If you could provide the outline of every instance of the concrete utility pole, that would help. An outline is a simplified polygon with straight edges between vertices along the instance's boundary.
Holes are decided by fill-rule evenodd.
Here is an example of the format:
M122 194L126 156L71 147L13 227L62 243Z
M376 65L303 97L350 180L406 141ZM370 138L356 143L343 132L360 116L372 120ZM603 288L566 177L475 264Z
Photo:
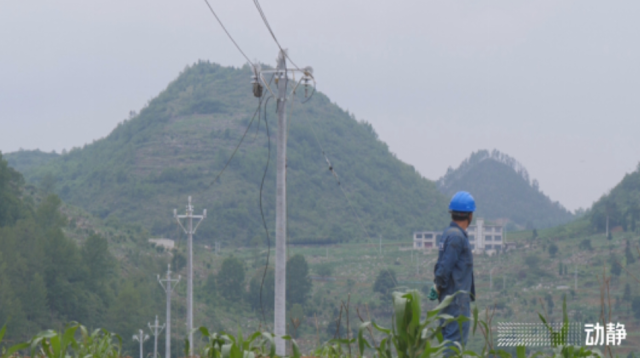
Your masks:
M275 311L274 323L276 350L276 354L284 356L286 352L286 347L285 342L281 337L286 334L286 249L287 227L286 220L287 216L286 197L286 174L287 158L286 154L287 144L287 128L286 103L288 79L286 65L286 55L282 50L278 57L277 71L275 77L278 92L277 97L278 129L277 127L277 149L276 208L276 242L275 265L275 302L274 313Z
M286 220L287 216L286 197L286 180L287 158L286 152L287 144L287 118L286 109L288 93L288 72L298 71L303 73L302 80L306 89L310 80L312 80L312 69L308 67L301 69L287 69L286 64L287 55L282 48L277 57L277 66L275 70L263 70L258 66L254 67L254 95L261 97L255 91L256 87L266 87L277 100L278 125L277 132L276 185L276 217L275 272L274 326L276 354L284 357L286 348L285 342L282 338L286 333L286 264L287 252L286 247L287 229ZM272 92L268 82L262 76L266 73L272 73L277 87L277 93ZM293 87L291 94L292 99L298 84Z
M175 286L180 281L181 277L180 274L177 279L172 279L171 276L170 264L169 264L165 280L161 279L159 274L157 277L158 281L165 291L167 304L166 311L166 329L165 334L166 338L165 347L165 358L171 358L171 294ZM172 283L176 283L174 284L172 288ZM166 286L162 283L165 282Z
M188 259L187 260L187 332L189 341L188 354L191 357L193 350L193 336L192 332L193 328L193 242L192 238L201 222L206 218L206 209L203 210L203 215L193 215L193 207L191 203L191 196L189 196L186 208L186 215L177 215L177 209L174 209L174 217L187 235L188 235L187 242ZM182 224L182 219L187 219L187 229ZM195 228L193 226L193 219L197 219L198 221Z
M158 344L158 334L165 328L165 324L164 323L161 327L159 324L158 317L156 314L154 325L152 327L151 323L148 323L149 329L151 330L154 337L154 350L153 357L151 358L157 358Z
M138 335L133 335L133 340L138 341L139 341L140 345L140 358L144 358L143 355L143 343L150 338L149 337L149 336L145 334L144 333L142 329L140 329Z

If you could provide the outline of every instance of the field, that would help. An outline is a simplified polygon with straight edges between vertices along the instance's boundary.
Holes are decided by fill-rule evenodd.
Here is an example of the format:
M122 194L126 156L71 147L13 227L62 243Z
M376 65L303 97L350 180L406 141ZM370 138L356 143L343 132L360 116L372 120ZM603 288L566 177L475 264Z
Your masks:
M532 232L509 233L507 239L518 243L519 249L497 256L474 255L474 273L478 298L476 305L480 311L489 310L493 312L493 329L498 322L541 322L537 313L541 313L551 321L562 321L562 298L566 296L570 320L585 323L596 323L601 315L601 286L603 274L610 278L605 311L606 321L625 323L628 337L615 353L621 355L640 350L640 321L633 317L629 302L623 300L624 286L629 282L632 297L640 295L639 284L625 269L632 274L640 272L638 260L626 267L624 251L627 238L634 249L638 246L638 236L627 233L615 233L610 242L601 234L590 234L582 222L569 227L569 237L565 237L555 229L541 231L535 240L531 240ZM386 326L390 326L390 312L380 301L379 294L374 294L372 287L377 275L384 269L396 271L399 289L431 287L433 266L438 252L417 252L409 249L411 241L403 242L382 241L382 250L378 242L343 244L328 246L289 246L289 255L303 254L309 264L313 276L320 268L327 265L332 268L334 281L313 280L313 292L308 305L315 307L316 316L307 316L297 331L301 347L310 349L318 343L334 337L327 327L337 319L340 305L349 299L352 311L351 324L359 324L356 307L364 317L368 307L371 318ZM231 331L240 326L245 332L263 328L258 312L252 312L246 305L221 302L219 306L212 309L202 304L197 307L196 324L212 325ZM207 249L197 250L197 277L204 279L209 272L216 271L225 256L233 255L245 261L249 278L261 271L266 250L255 248L223 248L219 257ZM620 275L612 275L609 259L614 254L624 267ZM476 335L471 341L471 348L481 348L482 338ZM435 303L422 299L423 311L435 307ZM591 249L580 248L580 241L590 239ZM548 252L551 243L559 248L553 258ZM566 267L560 275L560 261ZM577 289L575 289L575 272L577 268Z

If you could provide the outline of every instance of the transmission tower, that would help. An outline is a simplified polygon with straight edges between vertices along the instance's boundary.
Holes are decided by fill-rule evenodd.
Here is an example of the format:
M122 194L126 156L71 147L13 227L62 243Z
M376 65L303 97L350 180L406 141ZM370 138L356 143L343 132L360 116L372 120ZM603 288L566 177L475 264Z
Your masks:
M187 252L188 250L187 269L187 331L189 343L188 352L191 357L193 350L193 336L192 332L193 328L193 242L192 238L201 222L206 218L206 209L203 210L203 215L193 215L193 207L191 203L191 196L189 196L186 208L186 215L177 215L177 209L174 209L174 217L187 235ZM187 227L185 228L182 223L182 219L187 219L186 221ZM198 221L194 229L193 225L193 219L199 220Z
M153 326L149 322L148 325L150 330L151 330L154 337L154 350L153 357L151 358L157 358L158 344L158 334L165 328L165 324L164 323L161 327L159 324L158 317L156 314L155 318L155 322Z
M138 341L139 341L140 347L140 358L144 358L143 355L143 343L150 338L149 337L146 333L145 335L144 332L142 329L140 329L138 334L137 335L133 335L133 340Z
M171 295L173 291L175 286L180 281L181 277L179 274L177 279L172 279L171 276L170 264L169 263L165 279L161 279L159 274L157 277L158 281L163 288L166 293L167 308L166 309L166 326L165 335L166 339L165 346L165 358L171 358Z

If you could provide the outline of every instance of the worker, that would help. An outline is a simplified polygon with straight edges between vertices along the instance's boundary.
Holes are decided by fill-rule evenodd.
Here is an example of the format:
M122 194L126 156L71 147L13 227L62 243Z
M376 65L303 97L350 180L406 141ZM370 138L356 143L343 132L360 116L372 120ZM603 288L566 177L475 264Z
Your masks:
M470 317L470 302L475 300L475 290L473 272L473 257L466 230L471 224L476 207L474 198L468 192L460 191L453 196L449 206L452 221L447 229L445 229L438 243L438 259L434 269L434 284L428 297L433 300L438 299L440 303L446 296L454 294L459 291L463 291L456 295L451 303L441 312L455 317L463 316ZM443 339L450 341L449 347L457 342L464 346L467 341L469 329L469 321L462 322L461 328L455 320L442 328ZM450 355L454 352L448 348L444 355ZM441 326L445 320L441 320Z

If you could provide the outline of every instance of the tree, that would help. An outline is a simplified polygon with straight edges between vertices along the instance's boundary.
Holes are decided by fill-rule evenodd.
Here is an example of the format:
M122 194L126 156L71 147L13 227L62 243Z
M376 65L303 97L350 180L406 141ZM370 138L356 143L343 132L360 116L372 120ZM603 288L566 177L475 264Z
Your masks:
M559 274L561 277L564 273L563 265L561 261L560 260L558 264L559 270Z
M622 295L622 300L627 302L631 302L631 291L629 283L626 283L624 290L623 297Z
M7 161L2 158L2 154L0 152L0 227L13 224L18 219L23 216L22 213L23 204L20 200L20 190L24 181L24 180L21 174L12 168L8 166Z
M212 273L208 275L206 280L203 286L203 292L205 296L205 300L210 303L213 302L217 294L217 291L216 276Z
M273 267L269 267L265 276L262 270L251 279L249 287L250 287L249 293L250 303L253 309L261 313L263 308L265 315L273 314L274 304L275 276ZM262 285L262 295L259 293ZM264 285L263 282L263 275L264 277Z
M309 268L306 260L304 256L300 254L296 254L287 261L286 272L287 277L286 284L287 305L299 304L304 305L308 299L312 288L312 283L308 274L309 272Z
M44 328L45 325L48 324L50 319L49 314L49 309L46 286L42 276L38 273L35 273L31 281L28 285L28 290L29 294L23 298L22 302L28 309L26 312L26 319L36 324L37 328Z
M393 289L397 286L396 281L397 283L395 271L391 270L381 270L376 279L373 287L373 291L380 294L381 300L385 305L391 301L391 293Z
M548 251L550 255L552 258L555 257L555 256L558 251L559 250L557 245L554 243L553 243L548 247Z
M324 265L319 266L317 270L317 274L323 277L327 277L331 276L333 271L333 267L332 266L328 264L324 264Z
M174 272L178 272L183 268L186 266L186 257L183 252L174 249L171 265L174 271Z
M291 309L289 312L288 317L293 329L290 330L297 339L297 332L299 327L302 323L304 320L304 315L302 307L300 304L296 303L297 304L293 304Z
M631 252L631 248L629 240L626 240L626 244L625 251L626 262L627 266L634 263L635 262L635 258L632 251Z
M106 283L108 279L113 273L115 266L115 258L111 254L108 247L108 241L104 238L96 234L92 234L86 241L81 250L82 258L88 270L87 282L92 288L97 289L102 288Z
M217 279L217 283L221 296L222 296L230 301L239 301L243 298L245 273L243 263L237 258L233 256L229 256L223 261L221 270L218 272Z
M611 273L616 276L620 276L620 275L622 271L622 267L619 262L616 256L615 255L611 255L610 261L611 263Z
M6 266L1 252L0 255L0 325L6 324L11 317L11 322L9 322L9 331L15 330L15 333L9 333L13 336L17 336L21 332L20 326L24 321L24 315L22 310L21 303L16 297L12 288L12 284L9 279L8 275L6 275Z
M632 309L635 318L640 320L640 296L638 296L634 298L632 304Z
M532 270L537 268L540 260L538 256L534 254L535 255L530 255L525 257L525 264Z
M579 247L581 249L591 251L593 250L590 239L584 239L580 242Z
M549 315L552 315L554 306L553 297L549 294L548 293L545 297L545 298L547 305L547 310Z

